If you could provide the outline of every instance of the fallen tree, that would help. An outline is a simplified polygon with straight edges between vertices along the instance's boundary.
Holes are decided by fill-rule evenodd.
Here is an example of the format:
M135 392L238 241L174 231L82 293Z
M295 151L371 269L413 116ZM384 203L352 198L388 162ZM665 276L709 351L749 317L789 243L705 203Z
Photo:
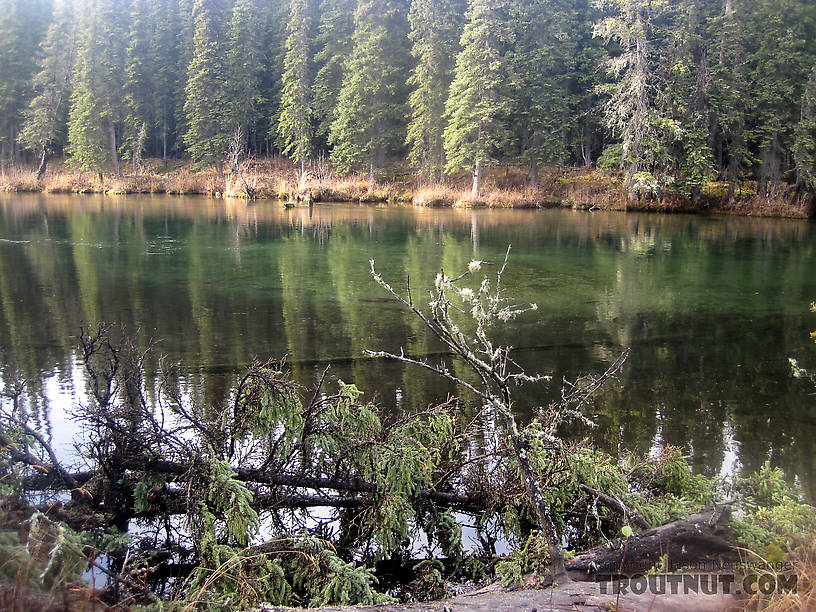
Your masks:
M577 579L594 579L599 576L641 576L660 563L664 557L676 568L691 566L706 561L719 561L724 557L731 560L735 559L736 536L729 526L731 517L730 505L712 505L695 514L600 546L579 555L567 564L568 571Z

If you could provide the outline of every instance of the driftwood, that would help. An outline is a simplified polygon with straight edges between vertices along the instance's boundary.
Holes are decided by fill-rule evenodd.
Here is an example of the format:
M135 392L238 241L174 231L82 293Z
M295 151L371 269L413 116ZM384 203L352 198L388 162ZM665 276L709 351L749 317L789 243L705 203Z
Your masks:
M627 538L620 538L609 543L595 548L571 560L566 567L574 580L595 580L597 576L635 576L642 575L661 560L665 554L669 570L715 560L734 551L734 537L728 527L730 516L730 505L717 505L706 508L695 515L635 534Z

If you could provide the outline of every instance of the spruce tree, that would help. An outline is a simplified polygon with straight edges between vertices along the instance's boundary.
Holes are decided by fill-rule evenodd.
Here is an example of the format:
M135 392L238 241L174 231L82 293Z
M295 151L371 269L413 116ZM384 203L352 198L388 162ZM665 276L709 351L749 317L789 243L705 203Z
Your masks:
M89 77L93 70L82 53L77 61L77 71L81 72L81 76L74 79L71 108L68 128L69 147L68 145L69 164L81 171L96 171L100 176L110 160L109 134L99 120L107 113L97 102L94 92L94 81Z
M407 82L410 58L406 51L407 25L407 6L402 0L359 0L355 16L354 47L339 97L334 121L331 126L330 142L333 146L331 156L338 170L343 173L368 165L372 177L387 155L400 153L405 139L405 121L407 109Z
M671 35L671 41L659 62L662 86L657 97L659 107L663 109L664 116L661 122L661 137L666 148L664 167L675 179L672 189L692 196L696 200L706 185L715 175L710 130L712 122L710 100L709 46L705 34L705 24L709 18L710 3L701 0L683 0L679 5Z
M804 86L816 58L816 7L814 3L795 0L757 0L749 17L750 29L754 34L749 40L749 81L752 87L751 105L746 120L746 140L754 155L754 174L757 180L757 192L760 197L771 198L782 193L786 173L791 170L789 152L794 148L794 129L800 117L800 103Z
M226 0L195 0L193 16L195 25L193 57L189 68L186 95L185 110L187 129L184 139L189 153L197 164L215 165L219 179L223 179L223 165L230 136L230 106L226 55L227 49L224 27L229 14Z
M314 61L316 71L313 86L312 103L315 120L315 134L323 146L327 144L331 125L334 120L337 103L344 78L346 65L351 55L353 43L355 0L320 0L319 5L319 23L315 46L316 50Z
M518 150L516 157L522 163L529 166L531 182L537 184L539 167L548 164L562 165L567 155L567 139L575 114L572 110L570 85L574 75L577 46L573 36L577 29L571 0L513 0L512 5L511 20L515 34L513 49L507 58L513 80L513 130Z
M194 46L195 29L193 5L195 0L171 0L178 3L178 32L176 48L176 55L177 63L175 67L176 78L174 84L173 93L173 120L176 130L176 152L180 154L184 153L186 147L184 139L188 131L187 116L185 108L187 95L186 91L189 78L189 70L194 54Z
M311 152L313 130L311 102L310 51L309 45L310 33L310 18L307 0L290 0L290 14L287 29L288 33L284 66L281 108L277 128L277 132L283 152L301 166L301 174L305 174L305 163Z
M63 131L67 120L66 113L69 101L71 72L76 48L76 30L72 4L60 1L55 8L54 19L48 30L40 51L40 68L33 80L35 95L25 114L25 120L20 136L20 141L27 147L35 151L39 158L37 180L41 181L44 177L47 165L47 157Z
M464 3L458 0L413 0L409 16L411 27L410 38L413 44L412 53L417 62L408 83L414 87L409 99L412 115L407 131L407 143L410 148L409 160L429 177L444 172L445 162L444 145L445 105L459 48L464 9Z
M602 86L602 91L609 97L603 107L607 126L621 142L627 184L632 186L632 180L637 173L653 167L657 157L658 129L659 119L655 103L657 88L654 68L649 62L655 47L652 38L655 13L666 5L648 0L603 0L602 5L610 10L611 14L596 25L595 34L608 42L613 42L619 46L620 54L607 60L607 69L612 79L612 83Z
M804 89L800 106L800 118L795 131L794 157L796 172L796 184L798 188L807 190L812 194L816 193L816 66L814 64Z
M158 146L162 160L166 163L175 129L175 98L178 87L185 82L186 71L179 71L179 46L178 41L182 38L180 22L180 8L178 0L152 0L149 8L154 29L151 37L154 61L152 72L152 79L154 87L153 116Z
M447 171L452 172L462 168L471 168L473 175L472 197L479 197L484 168L497 160L508 135L506 119L512 105L508 93L508 80L505 52L511 40L511 34L506 22L506 2L492 0L471 0L466 16L467 20L461 39L461 51L457 57L454 78L446 105L446 115L449 121L444 133L444 146L447 157Z
M255 143L258 134L262 108L265 101L262 91L262 77L264 66L264 44L262 28L264 24L263 13L265 9L259 0L237 0L233 6L228 35L229 41L228 62L230 117L230 126L232 131L239 130L246 142Z
M124 102L125 110L124 133L122 145L125 150L124 157L130 159L132 170L137 172L144 150L148 135L148 129L154 125L153 113L156 91L153 80L155 61L152 34L155 26L152 22L147 0L131 0L129 15L129 28L126 52L124 90Z
M0 0L0 165L15 160L18 130L23 120L23 114L32 96L32 79L37 71L38 47L46 32L51 11L51 0Z
M105 167L110 165L116 175L121 175L118 157L117 124L122 114L123 105L124 37L122 24L119 19L125 14L120 0L85 0L80 3L81 9L79 24L77 57L73 77L73 92L69 123L69 147L70 163L81 170L93 170L101 174Z
M260 108L263 121L263 125L259 125L259 136L263 136L265 149L270 153L277 144L277 136L276 127L280 112L283 88L284 61L286 53L287 28L289 13L289 0L276 0L271 3L264 3L266 8L261 26L263 33L264 46L266 60L263 67L261 92L264 101Z
M713 42L715 62L711 68L712 82L710 93L710 102L714 120L714 130L713 140L717 153L718 165L721 169L725 167L729 185L729 197L733 197L738 181L749 155L745 138L745 117L750 93L747 86L746 63L747 52L744 43L742 7L738 0L726 0L722 15L713 21Z
M598 103L598 88L602 81L604 72L598 68L606 54L601 40L593 36L593 28L598 18L596 4L589 0L574 0L575 11L574 30L571 36L575 43L574 72L570 85L572 95L571 104L571 111L573 118L569 140L574 160L588 167L593 165L602 149L604 139L603 122Z

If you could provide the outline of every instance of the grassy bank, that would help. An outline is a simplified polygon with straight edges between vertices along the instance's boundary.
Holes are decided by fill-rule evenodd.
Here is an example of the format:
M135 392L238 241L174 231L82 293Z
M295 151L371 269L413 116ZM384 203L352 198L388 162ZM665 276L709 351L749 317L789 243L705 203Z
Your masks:
M487 174L481 196L475 199L470 194L470 177L463 173L448 178L444 183L424 181L407 168L394 167L381 173L374 182L368 175L337 176L327 162L315 162L304 179L287 160L276 158L244 163L239 171L230 173L221 181L211 169L195 171L189 163L176 162L166 165L158 160L149 161L138 173L129 173L122 177L75 172L60 164L53 165L41 182L36 179L36 170L15 168L0 174L0 191L41 193L202 195L217 197L354 202L394 202L426 206L529 208L565 207L589 210L639 211L728 214L800 218L809 218L814 212L813 197L791 196L767 200L756 196L755 184L747 182L740 186L735 197L729 197L727 184L711 183L695 201L684 195L667 193L658 198L647 196L635 199L628 197L620 178L593 170L549 170L541 175L536 186L531 185L524 169L511 167L493 168Z

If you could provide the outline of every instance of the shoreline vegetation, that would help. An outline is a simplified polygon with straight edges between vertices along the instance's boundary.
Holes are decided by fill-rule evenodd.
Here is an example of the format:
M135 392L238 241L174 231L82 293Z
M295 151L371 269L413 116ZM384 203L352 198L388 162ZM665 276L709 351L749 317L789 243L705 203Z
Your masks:
M7 168L0 176L0 192L23 193L130 195L139 194L195 195L253 200L260 199L278 199L287 203L338 202L409 204L422 207L553 208L561 207L586 210L721 214L804 219L814 216L814 201L810 194L781 195L770 199L757 196L755 182L745 181L730 195L727 183L709 182L695 198L679 193L632 193L625 187L623 175L587 168L550 168L540 173L536 185L531 185L525 168L501 165L485 172L484 186L478 198L472 197L469 174L459 173L442 182L425 180L406 167L395 166L372 179L369 174L336 175L328 161L318 160L303 174L300 167L281 157L244 162L221 180L214 169L195 170L192 164L182 161L166 164L159 160L147 160L139 173L120 176L74 172L62 164L56 165L39 181L36 168Z

